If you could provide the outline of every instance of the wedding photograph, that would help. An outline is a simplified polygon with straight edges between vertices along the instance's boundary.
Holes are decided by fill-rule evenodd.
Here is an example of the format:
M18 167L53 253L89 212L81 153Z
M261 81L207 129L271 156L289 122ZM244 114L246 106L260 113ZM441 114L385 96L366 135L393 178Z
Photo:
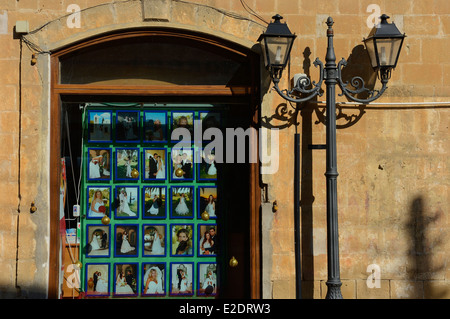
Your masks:
M139 186L116 186L115 191L116 208L115 209L115 219L137 219L139 216Z
M87 186L87 207L88 212L87 214L87 218L93 218L102 219L105 215L109 217L110 216L111 186L102 186Z
M87 179L90 181L105 181L111 179L111 152L112 154L111 148L88 148L88 152L89 159L88 157L87 174Z
M168 141L167 136L168 127L167 118L167 111L144 111L143 133L144 131L143 142L146 143L165 143Z
M202 127L202 136L203 140L207 141L212 139L208 136L208 135L209 134L205 135L205 131L209 128L216 128L220 129L221 127L221 121L220 114L219 112L209 111L201 111L197 114L199 114L199 120L201 121Z
M194 294L193 290L194 278L194 270L193 272L194 263L190 262L179 263L175 263L171 262L170 265L170 295L183 295L185 296Z
M102 110L88 110L88 142L101 142L99 143L108 142L112 142L112 111Z
M85 263L85 290L86 296L92 297L95 296L108 296L110 292L109 287L109 277L110 267L108 263Z
M86 224L86 257L110 257L110 225L100 225Z
M139 180L140 175L139 173L140 169L139 160L139 148L116 148L116 158L115 165L116 163L115 176L115 180L133 180L135 181Z
M198 235L197 233L198 239L197 243L198 245L198 256L204 256L206 257L217 256L217 243L218 239L217 230L217 224L198 224Z
M170 192L171 196L170 207L170 218L192 219L194 216L194 186L180 186L178 187L171 187Z
M197 205L198 209L198 217L202 219L202 214L206 212L210 219L216 219L218 215L218 207L219 209L218 200L218 186L198 186L198 201Z
M151 263L142 263L142 281L141 285L142 289L142 296L162 296L166 295L166 263L162 262L155 262Z
M115 224L115 242L114 257L138 257L138 225L132 224Z
M166 202L167 186L143 186L143 218L150 218L161 219L166 218Z
M217 285L218 280L217 279L217 263L200 262L197 263L198 271L198 279L197 296L216 296L218 288Z
M185 142L189 142L194 140L194 119L195 113L192 111L175 111L171 112L172 120L172 125L171 129L172 133L171 140L174 141L179 141L184 140ZM181 134L188 134L185 139L177 134L173 134L173 131L178 128L185 128L189 132Z
M166 148L144 148L144 180L149 181L156 180L161 181L165 180L167 176L166 171Z
M203 181L213 181L217 180L217 169L215 155L215 149L209 150L202 149L197 151L200 152L199 161L197 164L198 168L198 180Z
M171 224L171 256L184 257L191 256L195 255L193 253L194 249L193 248L194 224Z
M122 111L118 110L116 113L115 131L116 137L116 142L136 143L140 141L140 111Z
M143 224L143 256L151 256L155 257L158 256L162 257L166 255L166 249L165 251L166 243L166 224Z
M171 148L171 181L193 181L195 176L194 171L194 148L181 148Z
M138 263L115 263L114 265L115 271L114 276L115 280L114 291L114 295L125 296L137 296L138 292Z

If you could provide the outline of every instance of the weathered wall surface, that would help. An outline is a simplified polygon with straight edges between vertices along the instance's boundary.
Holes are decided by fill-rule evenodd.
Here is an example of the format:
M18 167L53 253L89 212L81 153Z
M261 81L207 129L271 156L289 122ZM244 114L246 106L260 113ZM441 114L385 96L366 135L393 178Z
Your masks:
M450 2L445 0L352 1L246 0L246 4L267 21L278 12L298 36L292 53L290 71L285 73L282 86L287 87L289 74L306 73L318 81L317 69L311 64L317 56L324 61L326 46L326 18L331 15L335 22L335 50L338 60L344 56L349 62L345 75L361 75L369 85L380 86L369 66L361 41L370 31L367 20L376 4L407 35L398 66L392 75L387 93L374 104L364 107L341 103L338 116L338 195L342 291L345 298L450 298L449 231L449 187L448 124L450 100L450 59L447 52L450 46ZM48 263L49 245L48 181L51 170L48 163L49 101L49 76L48 53L39 54L37 64L31 65L31 48L16 38L13 31L17 20L28 20L32 33L26 37L45 52L103 32L138 26L170 26L214 34L249 47L255 43L265 24L245 10L240 1L222 0L147 0L151 12L143 12L142 1L62 0L0 0L0 142L3 150L0 155L0 221L0 298L45 298L47 289ZM262 97L263 116L273 120L265 123L280 128L279 173L262 177L268 185L268 203L277 199L279 210L273 214L269 208L263 210L263 296L269 298L295 298L295 279L293 196L293 149L295 126L272 117L285 102L273 91L265 90ZM297 129L301 136L301 198L303 295L310 298L325 298L327 276L326 257L325 150L309 150L308 144L325 144L324 105L322 96L317 102L304 105L299 116ZM68 28L67 9L73 3L82 9L80 28ZM380 288L368 288L369 265L377 265L381 275ZM39 210L33 214L29 213L33 201ZM263 71L263 87L268 88L266 75Z

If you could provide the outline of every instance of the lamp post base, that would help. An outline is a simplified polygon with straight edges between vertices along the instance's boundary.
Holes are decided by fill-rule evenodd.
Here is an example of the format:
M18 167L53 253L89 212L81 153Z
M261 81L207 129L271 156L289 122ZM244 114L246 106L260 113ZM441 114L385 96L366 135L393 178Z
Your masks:
M343 299L343 297L341 293L341 287L342 283L333 283L327 282L326 284L328 287L327 296L326 294L326 299Z

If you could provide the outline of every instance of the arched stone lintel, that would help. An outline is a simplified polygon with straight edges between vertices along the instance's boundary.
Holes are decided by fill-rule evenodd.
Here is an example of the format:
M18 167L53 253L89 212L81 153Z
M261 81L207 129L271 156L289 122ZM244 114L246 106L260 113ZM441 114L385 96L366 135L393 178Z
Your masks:
M245 48L255 50L255 44L259 35L265 30L265 26L244 17L239 16L233 13L229 13L206 6L183 1L169 0L133 0L128 1L108 3L84 9L78 12L72 12L48 23L26 35L27 39L37 45L44 51L52 52L84 40L110 33L135 29L167 28L182 32L186 31L211 36L237 44ZM144 13L144 3L158 5L167 4L164 15L168 19L154 18L149 18L149 13ZM77 28L77 17L79 24Z

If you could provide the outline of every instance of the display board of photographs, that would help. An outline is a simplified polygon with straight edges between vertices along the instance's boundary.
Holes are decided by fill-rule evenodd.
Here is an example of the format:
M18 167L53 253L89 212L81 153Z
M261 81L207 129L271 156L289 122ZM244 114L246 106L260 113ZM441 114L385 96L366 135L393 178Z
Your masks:
M220 265L216 258L220 255L218 241L219 233L217 218L222 216L218 183L218 172L214 159L214 149L208 149L207 144L211 137L204 133L206 128L215 127L220 128L221 120L219 111L211 109L173 110L169 108L153 109L125 109L111 107L87 109L84 150L86 164L83 177L83 202L81 259L83 263L82 284L86 297L119 296L124 297L186 296L215 297L218 291L218 269ZM180 139L194 141L194 120L201 120L202 126L203 147L199 148L192 143L189 147L179 146ZM109 223L102 224L104 215L110 218ZM201 218L205 212L210 217L206 220Z

